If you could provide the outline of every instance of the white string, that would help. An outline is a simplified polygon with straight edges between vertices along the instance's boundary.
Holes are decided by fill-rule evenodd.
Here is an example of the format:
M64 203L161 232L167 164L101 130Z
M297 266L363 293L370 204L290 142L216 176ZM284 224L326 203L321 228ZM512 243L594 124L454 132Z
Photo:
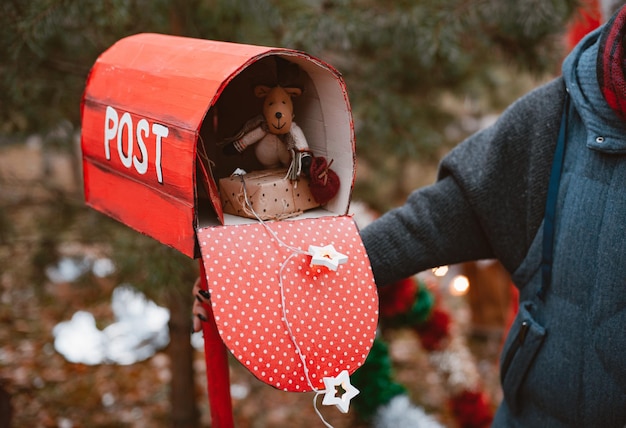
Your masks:
M280 239L277 235L260 217L253 208L248 198L247 192L243 175L240 175L242 183L244 198L246 205L260 223L278 243L291 251L291 253L283 262L280 267L279 274L279 284L282 312L282 320L288 332L297 354L301 361L306 380L309 386L315 393L313 400L313 406L316 413L324 425L328 428L335 428L326 421L317 406L317 398L326 392L315 387L310 379L308 366L306 362L306 358L302 352L292 331L291 326L287 318L286 301L286 297L284 292L283 277L283 270L288 265L292 258L298 255L309 255L309 253L298 248L287 244Z
M317 397L325 392L323 391L316 391L316 393L313 398L313 403L314 409L316 413L324 425L328 428L335 428L325 420L323 416L319 410L317 406Z
M305 376L310 388L315 392L319 392L319 390L313 386L309 376L309 372L305 357L302 352L292 331L291 326L287 319L286 300L284 292L284 288L282 280L283 275L283 271L286 266L293 257L299 255L296 253L292 253L281 265L280 269L279 278L279 284L281 301L282 309L282 318L285 325L288 331L290 337L293 343L297 353L303 365Z

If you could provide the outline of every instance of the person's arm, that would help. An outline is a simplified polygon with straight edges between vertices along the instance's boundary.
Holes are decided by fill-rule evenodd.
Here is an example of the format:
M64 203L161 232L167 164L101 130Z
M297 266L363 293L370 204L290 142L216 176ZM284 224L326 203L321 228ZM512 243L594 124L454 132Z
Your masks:
M361 234L378 285L385 285L407 277L423 270L445 264L450 264L476 258L491 258L493 254L477 217L473 215L471 206L465 198L461 189L452 177L445 177L433 185L421 189L412 193L404 205L389 212L362 230Z
M485 258L498 258L511 273L521 263L542 221L549 174L560 121L564 86L560 78L524 96L508 108L494 125L473 135L450 152L441 163L438 181L433 185L414 191L403 206L389 212L362 230L361 235L370 259L375 278L380 287L432 267Z

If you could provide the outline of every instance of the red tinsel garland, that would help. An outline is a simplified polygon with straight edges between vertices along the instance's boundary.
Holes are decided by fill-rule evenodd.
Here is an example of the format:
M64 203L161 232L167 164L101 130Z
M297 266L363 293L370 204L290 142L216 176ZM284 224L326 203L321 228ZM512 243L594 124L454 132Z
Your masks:
M493 419L493 415L488 398L484 392L475 392L466 390L455 396L450 399L450 406L455 417L461 428L484 428L489 427Z
M388 286L379 288L379 311L381 316L385 318L390 318L406 312L410 310L415 300L418 289L418 284L411 278L407 278Z
M433 351L442 349L445 345L445 339L449 338L451 318L449 314L439 307L434 307L429 317L425 323L413 326L414 331L416 331L419 336L420 341L424 349L432 352Z

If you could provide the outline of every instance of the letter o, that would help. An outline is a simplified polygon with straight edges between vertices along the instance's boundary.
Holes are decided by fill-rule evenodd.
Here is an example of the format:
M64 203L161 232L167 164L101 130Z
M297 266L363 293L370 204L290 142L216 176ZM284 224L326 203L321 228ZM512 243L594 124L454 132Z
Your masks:
M132 126L132 119L129 112L125 112L120 119L119 122L117 134L117 147L119 156L122 163L125 167L130 168L132 165L133 139ZM125 154L122 146L123 144L123 135L125 126L126 127L127 143L127 153Z

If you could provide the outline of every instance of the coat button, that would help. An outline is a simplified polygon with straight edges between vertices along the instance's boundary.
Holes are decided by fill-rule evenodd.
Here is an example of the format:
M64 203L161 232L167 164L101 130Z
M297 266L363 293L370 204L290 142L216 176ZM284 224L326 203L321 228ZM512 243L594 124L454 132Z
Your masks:
M604 141L604 137L600 136L598 136L595 141L597 142L595 143L602 144Z

